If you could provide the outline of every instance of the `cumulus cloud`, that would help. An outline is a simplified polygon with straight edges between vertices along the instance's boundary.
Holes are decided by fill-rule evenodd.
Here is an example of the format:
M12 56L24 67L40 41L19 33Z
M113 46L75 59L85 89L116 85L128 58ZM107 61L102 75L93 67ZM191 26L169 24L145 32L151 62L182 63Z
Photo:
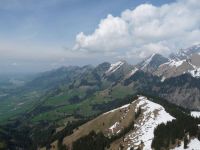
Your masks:
M113 17L112 15L108 15L106 19L101 20L101 21L98 28L96 29L92 35L88 35L87 37L84 33L80 32L76 37L76 44L74 48L75 49L82 49L92 51L111 51L114 49L119 49L131 44L130 38L129 35L129 29L127 25L126 21L119 17Z
M149 55L154 52L159 53L166 55L180 48L189 46L196 43L200 42L200 16L199 18L200 10L200 5L199 0L176 0L178 1L169 4L165 4L160 6L155 6L151 4L142 4L132 10L126 10L122 12L120 16L116 17L109 14L107 17L101 20L97 28L93 33L87 35L82 32L76 36L76 41L75 45L73 49L76 51L82 51L92 53L102 53L106 55L113 54L117 57L134 58L143 58Z

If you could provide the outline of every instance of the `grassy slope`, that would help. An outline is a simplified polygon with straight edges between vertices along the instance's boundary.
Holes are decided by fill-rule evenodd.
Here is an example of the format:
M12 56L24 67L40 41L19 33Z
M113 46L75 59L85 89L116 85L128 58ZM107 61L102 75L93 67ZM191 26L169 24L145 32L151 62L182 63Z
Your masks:
M72 135L65 137L63 141L64 144L69 145L74 141L75 141L81 137L86 135L90 133L93 130L97 132L100 131L104 133L105 134L107 133L106 130L107 129L117 121L119 120L120 116L120 111L118 110L113 113L103 114L92 120L81 126L77 129L75 131ZM189 110L183 108L170 103L167 101L161 98L150 95L148 95L149 99L150 100L163 106L167 112L168 112L173 116L177 117L177 118L181 116L189 116ZM116 139L114 146L115 146L116 142L119 143L123 138L119 139ZM52 144L56 147L57 142L55 142ZM131 111L130 111L132 115L133 115L135 111ZM131 122L134 117L132 116L132 120L130 117L129 120ZM119 145L120 144L116 145L119 146ZM134 106L133 109L134 110ZM104 122L104 126L103 124Z
M81 137L86 135L90 133L91 131L100 132L98 131L105 133L103 134L108 135L108 130L106 130L116 122L122 119L120 118L125 115L124 114L123 109L119 109L117 110L109 113L103 114L92 120L84 124L76 129L72 135L65 137L63 141L65 143L63 144L69 145ZM134 120L135 116L135 104L131 104L129 108L131 108L130 109L125 119L121 121L121 125L124 127L130 126L128 125ZM53 145L57 146L57 142L54 142Z
M46 100L45 101L42 106L55 106L59 106L52 110L44 112L45 113L40 113L32 118L32 121L35 122L44 120L53 121L60 119L65 115L72 115L75 113L81 114L83 116L87 117L92 116L101 112L103 111L97 109L93 110L93 106L98 105L104 105L117 99L122 99L126 97L127 95L131 95L134 91L129 87L124 86L120 85L117 85L111 89L107 89L102 91L98 91L88 97L85 98L79 102L73 104L69 103L69 99L73 97L74 96L84 97L85 95L85 90L80 88L80 89L66 91L66 92L55 96L50 98Z

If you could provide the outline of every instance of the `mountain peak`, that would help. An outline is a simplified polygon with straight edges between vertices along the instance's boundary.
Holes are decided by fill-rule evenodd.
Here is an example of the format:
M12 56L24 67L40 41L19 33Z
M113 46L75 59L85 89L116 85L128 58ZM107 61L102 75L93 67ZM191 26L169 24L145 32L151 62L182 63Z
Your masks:
M138 68L139 68L144 71L147 72L152 72L156 70L160 65L169 61L168 58L166 58L160 54L156 53L154 53L150 56L146 58L148 59L146 59L142 62L139 64L138 63Z
M153 54L146 58L146 61L145 59L144 64L142 68L146 67L153 59L153 58L158 54L154 53Z
M106 72L107 74L112 73L119 69L120 67L126 63L126 61L121 60L117 62L110 65L110 67Z
M199 54L200 52L200 44L196 44L192 46L187 48L181 49L176 53L174 54L173 52L170 56L170 58L176 60L180 60L187 59L194 54L197 53Z
M185 49L181 49L180 51L187 54L192 54L198 52L200 52L200 44L194 44L196 45L192 45L192 46Z

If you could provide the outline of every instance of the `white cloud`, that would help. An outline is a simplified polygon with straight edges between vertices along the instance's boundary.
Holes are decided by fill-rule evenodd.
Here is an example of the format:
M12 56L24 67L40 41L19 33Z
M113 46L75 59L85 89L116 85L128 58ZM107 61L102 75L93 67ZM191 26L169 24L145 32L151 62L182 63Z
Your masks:
M102 53L106 55L113 54L117 57L136 58L142 58L147 56L154 52L157 52L166 55L175 50L179 48L186 47L196 43L200 42L200 5L199 0L177 0L176 2L159 6L155 6L151 4L142 4L132 10L126 10L120 14L122 16L116 17L109 15L100 21L98 28L92 33L90 35L86 35L81 32L76 37L76 43L73 50L94 53Z
M83 49L91 51L111 51L114 49L119 49L131 44L130 38L129 35L129 29L127 25L126 21L119 17L113 17L112 15L108 15L106 19L101 20L101 21L98 28L96 29L92 35L89 35L87 36L83 33L82 32L77 35L76 40L76 44L74 48L75 49Z

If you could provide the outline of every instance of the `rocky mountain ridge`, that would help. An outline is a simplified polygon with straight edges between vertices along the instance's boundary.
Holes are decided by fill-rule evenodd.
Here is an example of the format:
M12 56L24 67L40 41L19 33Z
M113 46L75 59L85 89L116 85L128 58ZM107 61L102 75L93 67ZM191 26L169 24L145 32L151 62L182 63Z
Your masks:
M147 59L146 63L148 63L144 66L139 68L142 70L146 72L149 72L155 75L163 77L163 79L164 79L181 75L187 73L191 74L194 77L200 78L200 45L198 44L199 45L195 45L186 49L182 49L177 52L178 53L172 54L168 57L170 58L166 58L158 54L154 54ZM155 68L150 70L149 68ZM143 63L144 62L140 63L143 64Z

